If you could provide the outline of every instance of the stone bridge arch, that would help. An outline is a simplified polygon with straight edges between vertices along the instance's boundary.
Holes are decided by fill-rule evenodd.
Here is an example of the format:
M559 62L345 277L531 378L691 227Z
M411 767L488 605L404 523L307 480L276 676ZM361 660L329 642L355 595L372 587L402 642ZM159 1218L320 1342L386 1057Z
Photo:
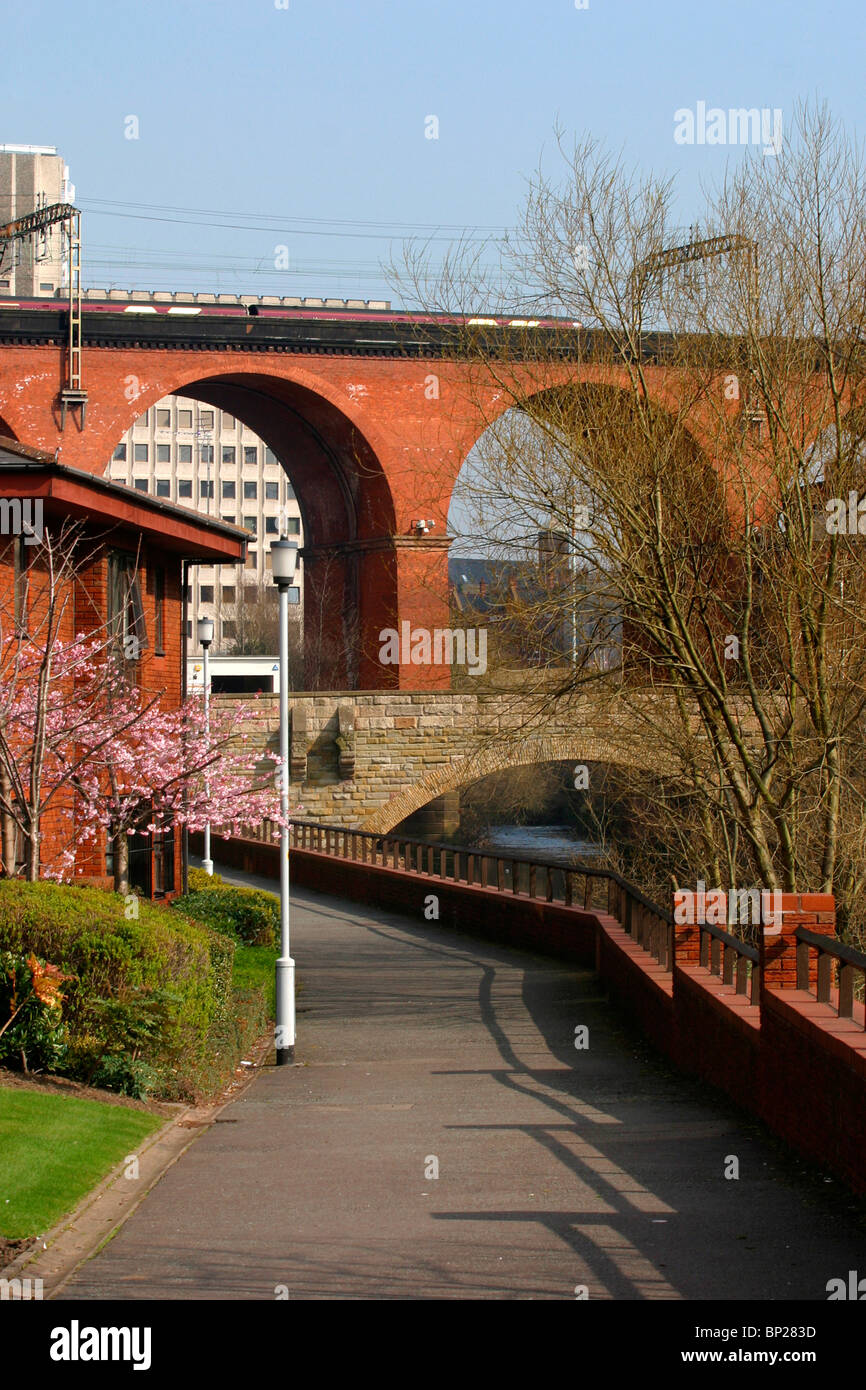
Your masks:
M551 734L532 735L519 741L507 740L501 744L491 745L450 762L433 768L417 781L361 822L360 829L386 833L439 796L458 790L494 773L515 767L554 762L572 762L576 765L595 763L612 763L647 770L656 766L654 759L627 752L604 739L583 734Z

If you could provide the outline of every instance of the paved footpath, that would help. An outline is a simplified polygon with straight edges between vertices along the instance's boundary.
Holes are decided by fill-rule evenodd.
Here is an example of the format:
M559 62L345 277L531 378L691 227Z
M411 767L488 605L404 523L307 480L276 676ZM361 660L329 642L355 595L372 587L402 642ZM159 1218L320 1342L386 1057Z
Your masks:
M65 1287L60 1299L248 1299L421 1298L572 1299L581 1285L592 1299L826 1299L826 1282L863 1266L865 1242L853 1199L784 1151L725 1101L667 1068L607 1001L593 973L463 936L423 920L423 889L416 918L376 912L300 890L293 892L293 949L301 980L295 1067L268 1067L166 1174L113 1240ZM573 1046L578 1025L589 1028L588 1049ZM739 1180L723 1176L730 1155L739 1160Z

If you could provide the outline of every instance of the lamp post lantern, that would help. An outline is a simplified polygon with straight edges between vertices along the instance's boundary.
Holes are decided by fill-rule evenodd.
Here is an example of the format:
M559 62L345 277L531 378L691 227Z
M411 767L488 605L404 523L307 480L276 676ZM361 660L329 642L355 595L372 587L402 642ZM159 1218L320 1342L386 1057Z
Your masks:
M289 829L287 823L289 801L288 657L288 591L295 574L298 555L298 546L281 537L270 546L272 575L279 592L279 670L280 804L282 817L280 859L280 955L276 963L276 1000L275 1041L277 1065L284 1065L294 1061L295 1031L295 995L294 962L290 955L289 885Z
M197 638L204 651L203 675L204 691L205 729L206 737L209 741L209 707L210 693L209 670L209 648L212 642L214 634L214 623L212 619L201 617L197 620ZM210 825L209 820L204 829L204 844L203 869L208 875L213 875L213 862L211 858L210 841Z

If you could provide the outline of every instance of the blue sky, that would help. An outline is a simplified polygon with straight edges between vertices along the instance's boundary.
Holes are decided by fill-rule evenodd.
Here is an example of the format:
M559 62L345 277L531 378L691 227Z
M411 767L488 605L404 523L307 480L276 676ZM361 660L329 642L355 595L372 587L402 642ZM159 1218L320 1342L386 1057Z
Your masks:
M822 3L682 0L590 0L586 10L569 0L358 0L270 0L30 0L3 13L4 74L0 142L56 144L68 162L84 218L85 284L365 297L387 295L379 265L408 229L501 228L513 222L539 156L550 162L555 119L577 134L589 130L645 168L677 175L682 224L692 221L699 205L699 180L720 174L732 151L722 146L678 146L673 139L675 110L697 106L781 108L786 123L798 98L824 97L849 128L856 130L861 118L866 26L862 0L826 0ZM211 217L161 209L195 209L227 213L216 227ZM288 247L288 270L274 269L276 247ZM425 139L425 120L438 117L438 139ZM125 139L130 115L138 120L138 139Z

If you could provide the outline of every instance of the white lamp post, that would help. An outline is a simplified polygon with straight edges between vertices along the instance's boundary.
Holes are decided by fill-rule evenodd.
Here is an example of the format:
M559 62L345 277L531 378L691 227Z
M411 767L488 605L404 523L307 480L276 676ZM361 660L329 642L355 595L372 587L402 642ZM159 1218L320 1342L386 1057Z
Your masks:
M294 1061L295 1031L295 995L294 962L290 954L289 888L289 830L287 824L289 801L288 657L288 591L295 574L299 547L283 537L271 544L270 551L273 578L279 592L279 652L280 800L282 820L280 859L280 956L276 963L276 1014L275 1041L277 1066Z
M214 634L214 623L212 619L201 617L197 620L197 636L204 653L204 668L203 673L204 687L205 731L207 740L209 738L209 700L210 694L209 671L209 650ZM211 858L210 841L210 825L209 820L204 829L204 846L203 869L208 875L213 875L213 863Z

